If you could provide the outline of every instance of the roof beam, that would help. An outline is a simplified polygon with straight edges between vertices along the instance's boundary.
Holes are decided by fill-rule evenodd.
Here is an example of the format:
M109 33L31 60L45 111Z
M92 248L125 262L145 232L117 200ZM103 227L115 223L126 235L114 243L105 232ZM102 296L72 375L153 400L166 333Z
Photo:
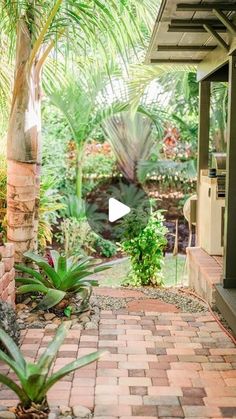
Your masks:
M209 25L204 25L204 28L209 34L213 36L213 37L220 46L227 51L229 50L229 46L227 44L219 34Z
M182 25L186 26L201 25L208 24L214 27L221 27L225 26L223 22L223 24L217 19L172 19L170 23L172 25L178 25L182 26Z
M183 32L200 33L205 33L204 25L196 25L192 24L192 26L188 25L169 25L168 32ZM225 27L221 26L217 26L212 28L218 32L222 32L223 33L227 32L227 29Z
M222 22L229 31L231 33L235 36L236 34L236 27L233 22L229 20L227 16L221 11L217 9L215 9L214 7L213 12L218 19Z
M197 45L193 45L189 44L191 45L158 45L157 47L157 51L163 51L161 52L170 51L177 51L202 52L208 52L213 50L214 48L215 50L215 46L209 46L211 45L205 46Z
M213 3L193 4L183 3L177 4L177 11L194 11L192 12L199 11L212 11L212 10L217 8L218 10L231 11L236 11L236 4L222 3L217 3L217 5L216 6L216 2L211 2Z
M165 59L151 58L150 61L151 63L156 64L184 64L195 65L199 64L202 60L198 59L191 59L193 60L187 59Z

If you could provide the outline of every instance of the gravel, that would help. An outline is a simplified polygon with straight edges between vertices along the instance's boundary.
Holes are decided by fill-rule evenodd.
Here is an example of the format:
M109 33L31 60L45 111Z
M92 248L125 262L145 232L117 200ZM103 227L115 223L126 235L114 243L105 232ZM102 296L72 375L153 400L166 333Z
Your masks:
M182 293L178 288L174 289L160 288L144 288L137 288L137 290L143 292L144 296L139 298L139 300L144 299L157 299L167 303L173 304L182 311L185 312L195 313L198 312L204 312L208 310L208 307L199 300L191 296L187 296ZM116 310L125 309L128 302L133 301L133 298L121 298L106 296L102 296L93 296L92 299L93 304L100 307L100 309L105 310ZM129 289L135 289L133 288L129 287Z
M176 288L169 288L171 289L163 288L142 288L141 291L149 298L158 299L167 303L174 304L178 308L184 312L193 312L191 313L200 312L204 312L208 310L208 307L202 303L202 301L194 297L185 295L183 293L180 289ZM183 290L188 291L187 287Z

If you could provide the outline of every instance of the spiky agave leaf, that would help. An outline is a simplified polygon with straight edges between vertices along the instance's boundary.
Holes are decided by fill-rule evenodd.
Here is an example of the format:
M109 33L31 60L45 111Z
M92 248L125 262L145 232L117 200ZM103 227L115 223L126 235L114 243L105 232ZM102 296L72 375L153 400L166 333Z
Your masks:
M8 365L16 374L21 384L16 384L11 378L0 374L0 381L17 394L21 402L18 410L23 412L27 409L34 407L40 410L42 407L47 405L46 398L48 390L58 381L63 377L71 372L96 360L105 353L102 350L85 356L69 364L50 376L50 368L65 337L69 327L63 324L58 328L54 338L36 363L28 362L26 361L20 351L16 346L13 340L0 328L0 339L9 350L11 354L12 358L0 351L0 359Z

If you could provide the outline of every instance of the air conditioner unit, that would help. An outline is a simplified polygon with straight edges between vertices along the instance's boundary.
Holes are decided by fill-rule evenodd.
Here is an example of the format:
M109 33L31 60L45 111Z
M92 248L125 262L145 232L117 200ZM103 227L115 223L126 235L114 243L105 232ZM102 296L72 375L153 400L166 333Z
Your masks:
M216 154L212 156L215 161L213 165L216 170L212 178L208 170L202 170L201 172L198 197L198 240L199 246L205 250L210 255L217 255L222 256L224 247L224 226L225 204L225 178L226 174L225 167L225 155L221 154Z

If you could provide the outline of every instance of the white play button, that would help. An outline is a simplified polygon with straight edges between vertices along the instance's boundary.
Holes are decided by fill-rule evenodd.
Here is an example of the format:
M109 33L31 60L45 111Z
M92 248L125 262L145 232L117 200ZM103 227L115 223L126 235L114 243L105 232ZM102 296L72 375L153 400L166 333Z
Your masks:
M126 215L130 213L131 209L126 205L114 198L110 198L109 201L109 220L110 222L114 222L118 220Z

